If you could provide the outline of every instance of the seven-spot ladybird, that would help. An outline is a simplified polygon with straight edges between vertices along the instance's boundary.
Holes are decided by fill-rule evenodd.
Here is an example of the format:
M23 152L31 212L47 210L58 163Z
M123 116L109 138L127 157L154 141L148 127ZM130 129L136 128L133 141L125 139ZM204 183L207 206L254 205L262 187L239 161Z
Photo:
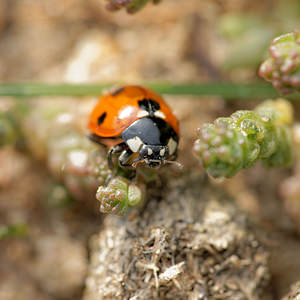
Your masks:
M150 167L158 167L167 162L172 163L177 158L177 150L179 138L179 132L178 121L169 107L160 95L146 88L138 86L124 86L100 98L94 109L91 113L89 121L89 128L92 132L90 138L94 141L110 148L108 155L108 162L111 169L113 169L112 155L119 154L119 164L123 167L135 167L140 163L144 163Z

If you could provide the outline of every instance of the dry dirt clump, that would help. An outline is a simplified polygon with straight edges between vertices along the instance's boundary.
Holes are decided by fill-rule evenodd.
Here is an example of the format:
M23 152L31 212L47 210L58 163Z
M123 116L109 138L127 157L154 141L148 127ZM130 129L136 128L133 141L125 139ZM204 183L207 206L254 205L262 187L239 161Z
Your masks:
M168 189L162 202L154 196L148 203L147 208L142 212L129 215L126 220L110 216L105 220L103 230L97 235L93 237L91 244L91 262L89 275L86 281L85 300L120 299L142 300L143 299L266 299L263 291L269 280L269 273L267 265L268 254L249 229L244 215L238 212L233 202L225 195L209 187L207 183L200 189L201 179L196 178L194 182L190 179L186 183L174 182L172 188Z
M290 292L284 297L280 300L299 300L300 298L300 283L299 281L297 282L296 283L292 285Z

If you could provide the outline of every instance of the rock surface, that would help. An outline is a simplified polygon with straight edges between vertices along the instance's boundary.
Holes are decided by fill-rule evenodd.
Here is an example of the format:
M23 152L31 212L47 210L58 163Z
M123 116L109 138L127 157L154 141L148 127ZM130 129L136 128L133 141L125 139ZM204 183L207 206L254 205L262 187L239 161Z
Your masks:
M110 216L105 219L103 230L92 238L91 245L91 263L84 296L84 300L125 299L251 299L265 299L263 293L269 279L269 273L267 264L268 254L261 244L250 231L245 216L238 211L232 200L222 193L212 189L208 184L204 185L201 178L196 176L183 182L174 181L171 187L164 192L163 201L152 195L144 211L132 213L125 219Z

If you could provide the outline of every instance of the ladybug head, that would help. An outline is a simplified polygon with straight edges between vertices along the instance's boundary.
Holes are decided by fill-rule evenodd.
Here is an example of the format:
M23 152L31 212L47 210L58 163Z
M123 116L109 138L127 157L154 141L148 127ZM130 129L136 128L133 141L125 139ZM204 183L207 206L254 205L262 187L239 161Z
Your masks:
M146 164L150 167L159 167L166 160L169 155L168 148L167 146L151 145L143 145L139 152L140 156L140 159L144 160Z
M166 163L172 163L168 160L173 160L176 156L178 141L178 136L170 125L162 119L157 118L144 117L137 120L122 132L122 138L132 153L138 154L138 157L133 162L132 166L135 167L140 163L144 163L150 167L159 167Z

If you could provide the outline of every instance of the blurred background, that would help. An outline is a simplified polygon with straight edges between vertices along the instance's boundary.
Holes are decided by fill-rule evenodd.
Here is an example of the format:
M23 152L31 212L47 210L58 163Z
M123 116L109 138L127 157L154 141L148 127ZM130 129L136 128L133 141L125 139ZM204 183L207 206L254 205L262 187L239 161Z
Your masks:
M141 80L151 80L194 81L224 78L242 81L255 78L257 68L266 52L271 39L280 34L292 31L299 26L299 0L270 0L262 1L232 0L222 1L192 0L187 3L182 0L165 0L162 5L153 5L149 3L146 8L134 15L130 15L123 11L112 13L104 9L109 1L91 0L0 0L0 81L41 80L61 82L78 82L121 81L135 82Z
M266 56L271 40L278 35L300 28L300 0L164 0L156 6L150 3L138 13L131 15L122 10L112 13L105 8L109 1L99 0L0 0L0 82L99 83L122 81L135 84L144 81L180 83L228 80L247 83L259 80L257 73L258 67ZM18 145L26 143L29 150L21 151L7 145L0 149L0 300L63 299L82 299L89 258L88 245L89 238L101 228L102 218L94 195L99 182L84 176L88 170L74 160L85 144L86 124L88 113L95 102L95 98L87 97L80 100L68 97L45 98L21 100L30 103L30 111L19 124L25 138ZM272 294L276 300L285 294L291 283L300 278L299 214L286 209L294 199L298 200L300 193L299 183L292 181L295 194L288 193L292 170L266 170L258 165L221 184L227 191L236 197L238 205L249 214L253 221L267 232L272 245L276 244L271 251ZM252 108L257 104L256 98L247 102L225 101L219 97L200 98L166 96L166 100L173 108L181 123L182 139L179 160L191 169L197 160L191 159L191 149L197 127L220 116L227 116L237 109ZM14 104L14 100L4 96L0 101L0 112L8 111ZM66 159L67 171L63 176L58 173ZM21 114L28 110L27 103L21 110ZM295 104L296 116L300 111ZM267 175L268 183L263 182Z

